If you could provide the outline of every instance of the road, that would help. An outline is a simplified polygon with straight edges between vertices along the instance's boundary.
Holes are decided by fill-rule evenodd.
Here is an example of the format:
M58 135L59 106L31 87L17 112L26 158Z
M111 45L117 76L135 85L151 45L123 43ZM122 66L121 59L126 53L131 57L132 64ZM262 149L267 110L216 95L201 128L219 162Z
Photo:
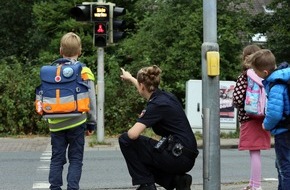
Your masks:
M44 150L26 151L1 151L0 154L0 190L39 190L48 189L48 176L51 152L49 143ZM105 148L101 149L91 148L86 148L83 169L83 173L80 185L82 190L105 189L134 189L131 184L131 180L125 162L119 148ZM229 189L233 189L234 185L238 189L245 184L248 179L249 173L249 159L248 152L244 151L238 151L235 149L221 149L221 174L222 190ZM274 164L275 154L273 149L266 151L262 151L262 163L263 186L263 190L273 190L277 183L277 173ZM202 150L200 150L200 154L196 162L194 169L189 172L193 177L193 182L192 189L202 189L203 180L202 163ZM65 180L66 178L64 174L64 190L65 188ZM65 172L68 170L65 166Z

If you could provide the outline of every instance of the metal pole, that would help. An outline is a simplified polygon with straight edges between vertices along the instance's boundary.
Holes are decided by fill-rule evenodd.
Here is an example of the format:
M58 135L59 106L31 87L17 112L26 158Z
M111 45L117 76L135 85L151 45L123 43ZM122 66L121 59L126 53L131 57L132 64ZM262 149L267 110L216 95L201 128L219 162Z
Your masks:
M98 77L97 86L97 110L98 108L97 115L97 142L103 142L104 140L104 99L105 95L104 90L105 90L104 85L104 48L100 47L98 49L98 69L97 73L98 73L97 79ZM98 3L104 3L107 1L105 0L98 0Z
M104 48L99 47L98 50L98 69L97 74L98 72L97 81L97 110L98 108L97 117L97 142L103 142L104 140Z
M203 117L203 190L220 190L221 187L220 182L220 121L219 115L220 111L219 92L219 76L208 76L207 67L208 65L206 57L206 53L209 51L218 51L219 49L217 42L217 5L216 0L203 0L203 29L204 27L203 35L204 37L202 47L202 103L203 107L202 111Z

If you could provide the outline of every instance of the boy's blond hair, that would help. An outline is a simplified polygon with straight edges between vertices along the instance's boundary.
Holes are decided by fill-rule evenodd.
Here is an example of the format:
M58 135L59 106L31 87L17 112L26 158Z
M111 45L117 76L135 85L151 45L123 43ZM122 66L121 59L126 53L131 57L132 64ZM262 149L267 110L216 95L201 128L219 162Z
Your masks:
M262 49L252 54L245 60L251 64L253 69L256 70L263 72L265 70L269 71L267 72L272 72L275 70L276 66L276 61L275 57L272 52L268 49Z
M62 53L62 55L68 57L79 56L81 53L81 41L80 37L76 34L72 32L70 32L66 34L61 38L60 47L60 49Z

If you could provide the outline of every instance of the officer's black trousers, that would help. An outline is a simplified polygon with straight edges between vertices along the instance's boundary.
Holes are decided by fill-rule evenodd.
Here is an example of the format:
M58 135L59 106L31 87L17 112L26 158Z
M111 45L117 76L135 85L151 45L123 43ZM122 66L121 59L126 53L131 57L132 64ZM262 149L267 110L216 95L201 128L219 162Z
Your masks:
M175 176L179 174L183 174L191 170L195 162L195 158L189 158L184 155L177 157L173 156L170 151L165 150L159 153L153 146L158 142L155 140L144 136L140 136L137 140L133 140L128 137L127 133L123 133L119 138L119 142L121 150L126 161L129 172L132 178L133 185L137 185L147 183L156 183L168 190L174 189L175 185L173 180Z

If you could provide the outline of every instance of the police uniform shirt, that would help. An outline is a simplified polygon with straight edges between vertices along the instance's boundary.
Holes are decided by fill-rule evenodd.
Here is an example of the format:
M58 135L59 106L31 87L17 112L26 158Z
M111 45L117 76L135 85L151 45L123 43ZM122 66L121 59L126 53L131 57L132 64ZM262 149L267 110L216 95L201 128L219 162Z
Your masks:
M180 141L185 147L190 148L196 149L197 145L196 144L196 140L182 106L178 100L173 94L157 89L151 96L147 103L147 107L142 111L137 121L143 124L148 128L152 128L155 133L160 136L167 136L172 135Z

